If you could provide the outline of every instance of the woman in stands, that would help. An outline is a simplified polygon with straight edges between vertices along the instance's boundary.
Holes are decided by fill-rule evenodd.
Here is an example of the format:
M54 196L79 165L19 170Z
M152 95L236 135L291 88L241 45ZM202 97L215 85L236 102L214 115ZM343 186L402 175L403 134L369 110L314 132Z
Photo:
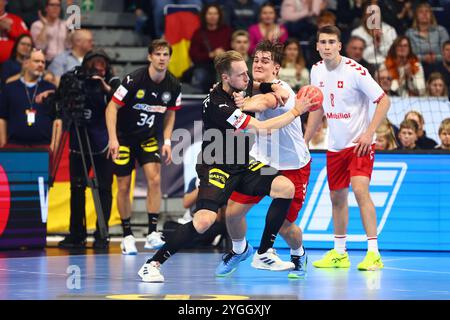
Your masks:
M389 50L388 54L385 61L385 65L392 80L391 90L398 93L400 97L419 96L423 96L425 93L425 80L423 68L418 58L414 53L412 49L410 40L405 36L399 36L394 42Z
M279 73L279 79L287 82L294 91L298 91L301 87L309 84L309 72L306 66L305 60L303 54L299 41L295 38L290 38L284 43L283 57L282 64Z
M427 81L426 88L426 94L427 96L438 97L444 97L448 98L448 88L444 78L442 74L438 72L433 72L429 77Z

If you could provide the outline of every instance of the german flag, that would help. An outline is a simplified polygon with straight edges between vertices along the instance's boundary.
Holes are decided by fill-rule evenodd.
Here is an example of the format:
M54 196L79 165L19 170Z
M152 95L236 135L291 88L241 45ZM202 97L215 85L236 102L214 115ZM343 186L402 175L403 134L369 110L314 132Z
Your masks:
M200 20L196 9L190 8L180 8L168 12L165 18L165 39L171 44L173 51L169 67L169 71L179 79L183 74L191 65L191 61L189 55L190 41L194 32L200 27Z
M53 233L69 231L70 217L70 184L69 161L69 141L68 138L64 147L61 159L53 186L49 192L49 206L47 224L47 232ZM94 230L97 218L91 191L90 188L86 188L86 222L88 230ZM109 222L109 226L120 224L120 218L117 207L116 195L117 193L117 182L115 177L112 188L112 193L113 197L111 215Z

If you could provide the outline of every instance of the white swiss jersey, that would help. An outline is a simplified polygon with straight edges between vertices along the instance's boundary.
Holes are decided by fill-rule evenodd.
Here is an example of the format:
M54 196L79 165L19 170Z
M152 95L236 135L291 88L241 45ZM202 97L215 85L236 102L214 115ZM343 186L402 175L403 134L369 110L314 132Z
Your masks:
M353 60L343 56L340 63L333 71L327 70L325 63L321 61L312 66L311 73L311 84L320 88L324 96L323 107L328 123L330 132L328 143L328 150L333 151L338 151L356 145L353 141L366 131L370 123L369 112L370 105L378 103L380 99L384 96L384 92L366 69Z
M293 170L302 168L309 162L311 157L303 136L301 119L298 117L288 125L278 130L272 130L271 134L267 135L263 133L257 133L255 142L250 152L250 156L279 170ZM273 109L268 109L263 112L257 112L255 116L258 120L262 121L279 116L295 107L295 97L296 95L289 85L285 81L276 80L275 83L279 83L283 88L289 91L289 97L287 103L283 106L278 106Z

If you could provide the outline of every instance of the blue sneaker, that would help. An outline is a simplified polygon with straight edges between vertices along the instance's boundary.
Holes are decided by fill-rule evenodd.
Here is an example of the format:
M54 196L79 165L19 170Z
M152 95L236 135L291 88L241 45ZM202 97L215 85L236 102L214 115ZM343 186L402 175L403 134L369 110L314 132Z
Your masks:
M223 260L216 269L216 276L219 277L225 277L231 274L236 270L238 265L240 262L245 260L253 254L253 248L247 241L247 247L245 251L241 254L237 254L232 251L228 253L223 256Z
M307 255L305 250L305 253L301 256L300 257L296 256L291 256L291 262L293 262L295 266L295 268L289 272L288 277L289 278L294 279L303 278L306 276L307 262Z

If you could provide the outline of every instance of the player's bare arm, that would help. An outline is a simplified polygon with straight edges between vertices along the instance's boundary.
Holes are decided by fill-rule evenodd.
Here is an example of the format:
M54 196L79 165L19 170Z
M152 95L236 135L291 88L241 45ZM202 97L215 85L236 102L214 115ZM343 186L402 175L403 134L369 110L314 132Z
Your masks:
M324 111L323 108L321 108L309 114L306 128L304 136L305 141L307 146L309 146L309 143L312 138L317 130L321 122L324 115Z
M277 100L278 104L283 105L286 103L289 98L289 92L285 89L279 84L275 83L271 83L271 89ZM260 90L261 82L255 81L253 83L253 90L261 91Z
M253 96L249 98L243 98L240 100L241 95L237 93L234 93L236 105L243 111L252 112L262 112L268 109L272 109L277 107L278 103L277 99L273 93L260 94Z
M374 115L370 124L367 130L353 142L357 144L354 151L359 156L365 156L370 152L374 134L376 130L385 118L388 111L390 107L390 100L388 96L384 95L382 99L378 103Z
M162 147L162 154L165 158L166 156L165 165L170 164L172 159L171 146L169 142L171 138L175 122L175 111L173 110L167 110L165 114L163 126L163 129L164 143Z
M113 101L110 101L105 111L107 130L108 128L109 146L108 153L107 157L111 156L114 161L117 158L119 149L119 144L116 132L117 116L118 111L121 106Z

